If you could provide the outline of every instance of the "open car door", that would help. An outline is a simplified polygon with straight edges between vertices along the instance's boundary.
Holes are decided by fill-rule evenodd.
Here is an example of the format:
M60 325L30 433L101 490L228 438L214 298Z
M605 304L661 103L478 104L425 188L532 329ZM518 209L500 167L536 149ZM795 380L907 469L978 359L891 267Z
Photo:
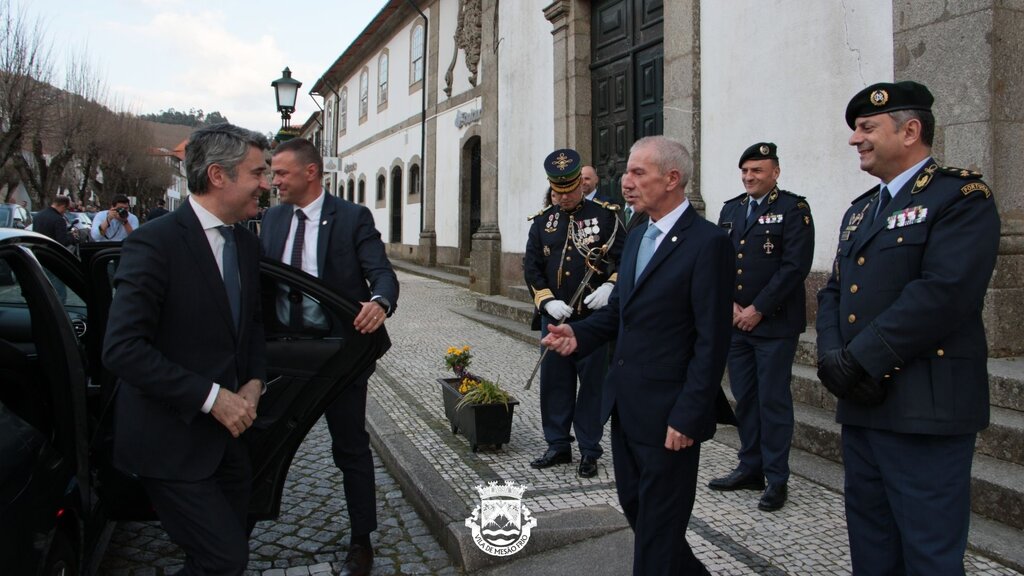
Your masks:
M253 520L271 519L279 515L281 498L288 469L301 442L332 401L359 376L363 375L391 345L384 329L374 334L361 335L352 326L359 309L356 303L347 301L316 278L270 259L261 259L260 270L263 315L266 344L268 390L260 399L256 422L241 436L251 449L253 476L250 516ZM139 520L154 518L151 507L138 483L110 467L110 414L102 416L106 432L100 435L107 439L99 449L106 463L101 488L107 509L114 519ZM93 286L91 316L102 320L101 330L105 330L107 312L113 293L112 280L119 253L118 246L92 246L89 254L84 254ZM288 305L301 304L306 319L300 326L290 325ZM116 382L107 369L102 379L105 399L115 394Z

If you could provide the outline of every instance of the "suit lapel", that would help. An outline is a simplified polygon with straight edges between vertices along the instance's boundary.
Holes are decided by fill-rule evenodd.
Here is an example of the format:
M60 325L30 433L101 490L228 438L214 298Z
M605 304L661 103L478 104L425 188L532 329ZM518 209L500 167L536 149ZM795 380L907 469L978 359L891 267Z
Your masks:
M770 192L769 194L762 196L752 218L750 227L746 225L746 205L744 205L743 215L743 233L740 238L747 236L746 235L756 222L759 217L764 215L770 209Z
M329 194L325 194L321 215L320 222L312 222L311 224L319 227L317 243L317 270L320 277L324 276L326 262L327 250L329 245L331 232L334 226L336 218L337 199Z
M630 295L635 294L658 267L680 245L684 243L687 230L694 220L696 213L692 206L689 206L680 217L663 239L638 279ZM635 277L636 252L640 246L637 241L637 249L632 252L632 267L631 272ZM642 234L638 234L642 239Z
M905 208L911 203L912 197L911 191L920 173L924 171L924 167L919 172L914 175L899 191L892 199L882 212L875 216L874 213L877 209L880 196L876 193L867 210L873 219L870 224L865 234L858 238L853 248L854 253L867 243L882 229L886 226L888 215L895 211L901 210Z
M265 231L269 239L269 253L266 255L278 261L284 261L284 249L290 225L291 218L293 218L293 212L286 209L277 211L281 216L270 223L269 229ZM265 226L268 223L264 222Z
M195 262L199 275L207 285L208 292L215 301L223 319L230 329L232 334L236 333L225 286L205 232L202 227L190 204L186 204L175 213L179 215L179 222L181 226L182 239Z

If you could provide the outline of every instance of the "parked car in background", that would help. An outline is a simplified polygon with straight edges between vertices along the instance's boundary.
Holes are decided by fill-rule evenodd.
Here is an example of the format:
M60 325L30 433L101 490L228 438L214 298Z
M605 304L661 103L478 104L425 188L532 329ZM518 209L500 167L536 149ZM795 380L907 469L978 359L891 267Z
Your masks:
M0 524L0 574L66 576L96 573L114 524L117 520L153 520L152 508L137 481L111 467L111 402L117 390L116 379L100 359L113 290L109 270L117 266L121 244L105 242L81 244L79 258L49 238L25 230L0 229ZM252 521L277 517L287 470L303 438L337 395L386 351L390 343L384 331L362 336L352 326L358 308L315 278L280 263L264 258L259 264L266 343L268 392L261 398L256 422L243 435L252 455L253 486L249 512ZM295 330L278 316L277 298L284 293L322 311L323 323Z
M29 227L33 221L31 215L22 205L5 203L0 205L0 228L15 228L24 229Z

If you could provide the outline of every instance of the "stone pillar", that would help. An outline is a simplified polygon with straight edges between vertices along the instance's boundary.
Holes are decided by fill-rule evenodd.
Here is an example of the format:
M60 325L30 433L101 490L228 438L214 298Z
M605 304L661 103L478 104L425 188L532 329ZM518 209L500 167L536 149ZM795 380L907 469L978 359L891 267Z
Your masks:
M990 356L1021 355L1024 351L1024 336L1017 319L1024 308L1024 162L1024 107L1024 11L993 0L971 3L923 3L912 0L895 0L893 6L895 78L916 80L926 84L936 97L934 109L937 122L934 155L942 163L981 171L992 190L1002 219L1001 240L997 265L985 302L985 317Z
M480 85L482 106L481 117L481 225L472 238L470 289L476 292L487 294L496 294L501 292L501 238L498 222L497 202L498 184L497 180L498 146L498 59L494 47L498 31L497 0L483 0L481 20L481 80Z
M435 266L437 262L437 247L435 221L436 199L436 173L437 123L435 115L439 85L438 79L440 1L436 1L429 7L428 20L428 40L427 67L422 89L427 91L427 125L425 135L425 158L421 159L422 169L421 173L422 181L423 225L420 234L418 262L426 266Z
M545 17L552 23L553 47L554 113L554 147L572 147L589 163L592 156L592 112L590 64L590 3L578 0L556 0L544 9Z
M700 145L701 129L700 106L700 0L678 0L664 3L664 31L672 31L664 35L664 131L666 135L679 140L685 144L691 153L694 165L694 172L690 177L686 192L690 201L701 215L705 212L705 203L700 193Z

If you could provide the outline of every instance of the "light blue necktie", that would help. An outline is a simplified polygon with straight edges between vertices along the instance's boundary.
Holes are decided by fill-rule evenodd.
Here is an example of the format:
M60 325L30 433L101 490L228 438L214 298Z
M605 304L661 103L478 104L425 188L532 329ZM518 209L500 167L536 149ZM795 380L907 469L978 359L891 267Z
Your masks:
M217 227L225 240L222 259L223 267L223 278L234 323L237 331L240 324L240 300L241 296L239 272L238 257L233 226L224 225Z
M640 244L637 256L635 280L639 278L649 262L655 251L655 242L657 238L662 232L654 223L650 223Z

